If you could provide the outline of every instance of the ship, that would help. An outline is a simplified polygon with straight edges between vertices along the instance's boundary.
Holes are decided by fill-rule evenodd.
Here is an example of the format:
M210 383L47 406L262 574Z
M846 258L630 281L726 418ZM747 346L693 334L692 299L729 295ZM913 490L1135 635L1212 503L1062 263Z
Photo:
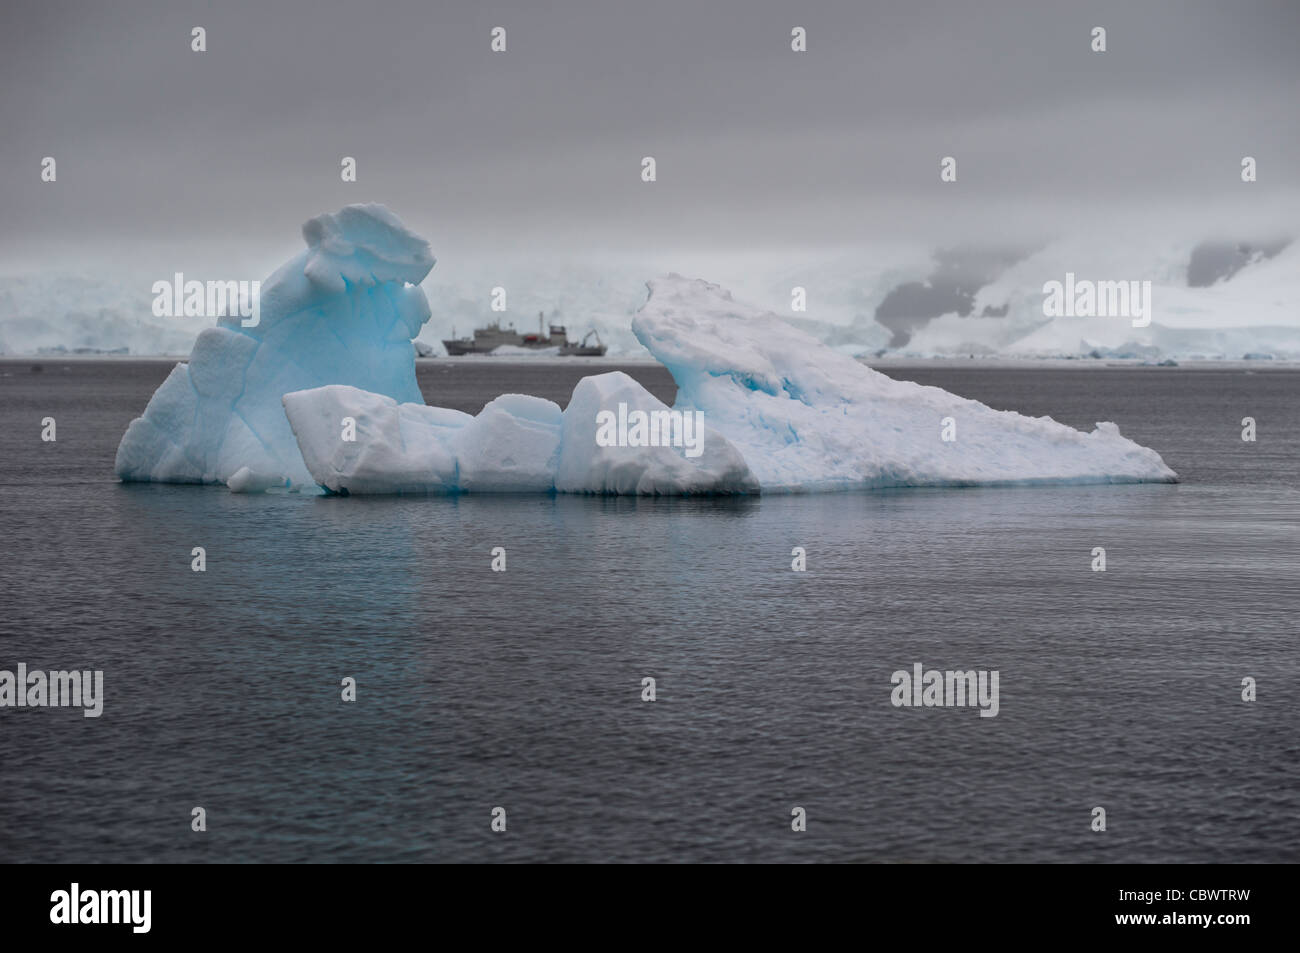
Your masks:
M593 329L578 343L569 342L561 346L560 352L561 356L604 356L607 349L601 341L597 332ZM588 341L594 335L597 342L593 345L589 345Z
M448 356L489 353L502 346L509 346L530 349L545 349L557 347L561 356L604 356L606 349L595 330L590 331L580 342L571 342L563 325L546 325L543 313L538 314L538 333L521 334L512 325L502 328L497 320L484 327L475 329L472 336L442 340ZM587 343L594 334L597 342L593 345ZM543 335L544 326L548 333Z
M485 327L476 329L471 337L447 339L442 341L448 355L453 356L478 353L488 353L501 345L522 346L524 338L512 326L505 328L500 327L499 322L495 321Z

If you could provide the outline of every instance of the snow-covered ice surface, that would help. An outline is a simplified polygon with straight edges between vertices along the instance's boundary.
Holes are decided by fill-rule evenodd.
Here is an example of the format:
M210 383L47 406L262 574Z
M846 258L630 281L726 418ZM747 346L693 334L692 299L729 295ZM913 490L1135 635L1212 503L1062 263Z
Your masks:
M738 303L718 285L671 275L649 283L651 295L631 325L640 342L671 371L678 385L677 412L702 412L706 428L700 457L689 457L682 446L599 446L598 417L603 412L668 410L630 377L618 371L582 378L565 410L548 401L516 395L500 396L475 417L440 408L406 404L351 388L327 387L285 395L283 402L308 468L318 483L335 493L545 491L627 494L802 492L907 486L1174 481L1176 477L1155 452L1122 437L1113 424L1102 423L1086 434L1051 420L995 410L936 388L894 380L818 342L767 312ZM355 440L344 440L340 427L345 417L356 421Z
M722 435L705 430L700 457L689 457L684 447L601 447L594 438L598 411L624 403L629 410L664 411L669 409L626 373L616 371L582 378L564 412L553 401L510 393L490 401L477 416L421 404L403 403L351 387L334 385L284 395L283 403L308 469L321 487L336 493L568 492L573 493L661 495L757 492L758 485L740 454ZM354 439L343 439L342 420L353 421Z
M583 378L576 386L564 413L562 450L555 489L575 493L644 494L755 493L760 487L741 452L717 430L704 424L699 456L691 457L684 446L599 446L596 437L598 415L604 410L615 416L624 404L629 415L638 411L649 414L670 409L624 372L612 372Z
M282 401L309 469L322 487L340 493L546 492L553 488L561 437L561 410L554 402L526 395L504 395L489 402L477 416L417 403L400 403L390 398L346 386L334 385L285 395ZM355 439L343 439L340 423L346 417L355 422Z
M633 331L644 346L669 369L678 385L677 408L703 411L706 422L729 439L741 453L764 491L817 491L858 488L991 484L1167 482L1177 478L1156 453L1121 436L1113 424L1101 423L1088 434L1047 419L993 409L939 389L893 379L827 347L769 313L741 304L714 283L672 275L650 282L651 297L633 322ZM943 440L946 417L950 434L956 439Z
M1057 240L1014 264L976 293L971 317L950 314L931 320L915 332L900 353L913 356L1001 356L1027 358L1085 357L1205 360L1239 360L1251 353L1287 360L1300 359L1300 242L1292 242L1272 258L1258 258L1234 274L1207 287L1188 287L1188 265L1194 242L1157 242L1116 238L1107 243L1079 240ZM1147 280L1151 282L1150 326L1136 327L1125 317L1045 317L1043 309L1043 282L1064 280L1068 271L1081 280ZM1006 310L1003 317L981 317L986 308Z
M181 316L161 319L151 314L151 277L70 273L55 271L24 275L0 275L0 355L39 354L185 354L190 350L198 333L212 323L207 319Z
M259 325L246 328L233 316L199 333L187 363L178 364L150 400L142 417L133 420L119 445L115 469L123 481L232 483L232 489L305 485L315 489L280 401L283 394L326 384L347 384L404 401L419 401L412 340L429 316L428 303L418 285L435 263L427 242L405 229L393 214L380 205L356 205L309 220L302 228L308 248L276 271L262 286Z

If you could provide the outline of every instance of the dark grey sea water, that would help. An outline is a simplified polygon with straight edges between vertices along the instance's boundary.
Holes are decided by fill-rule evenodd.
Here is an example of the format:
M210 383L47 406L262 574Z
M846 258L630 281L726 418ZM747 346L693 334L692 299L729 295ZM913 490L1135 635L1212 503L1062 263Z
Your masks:
M437 499L233 495L221 488L119 485L111 473L117 440L171 366L167 362L0 361L0 667L103 669L106 699L98 720L67 709L0 709L0 861L1294 861L1300 858L1300 485L1300 373L1278 369L893 369L891 375L937 384L994 405L1087 427L1104 419L1161 453L1184 479L1179 485L901 491L741 501L517 497ZM564 399L586 366L421 363L425 399L473 412L503 390ZM913 666L1000 671L1000 712L892 707L890 674ZM665 400L675 391L662 368L627 368ZM791 547L807 547L809 572L791 572ZM489 571L492 547L507 547L508 572ZM57 418L57 443L40 442L42 417ZM191 547L206 547L207 573L190 571ZM1089 571L1094 546L1107 548L1108 572ZM1240 440L1242 417L1258 419L1258 442ZM807 809L807 832L790 831L792 807ZM344 676L358 680L357 702L339 700ZM193 807L207 809L207 833L190 831ZM507 808L507 832L490 831L493 807ZM642 677L657 679L657 701L641 702ZM1258 679L1258 701L1240 700L1245 676ZM1106 808L1107 831L1090 830L1094 806Z

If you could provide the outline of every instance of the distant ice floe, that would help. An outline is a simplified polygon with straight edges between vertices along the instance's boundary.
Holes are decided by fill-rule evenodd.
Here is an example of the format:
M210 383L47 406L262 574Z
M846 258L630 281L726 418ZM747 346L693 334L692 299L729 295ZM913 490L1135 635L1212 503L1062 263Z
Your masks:
M892 487L1173 481L1177 478L1156 453L1122 437L1112 423L1084 433L1051 420L995 410L936 388L890 379L765 311L737 302L717 284L672 274L649 283L649 296L630 326L642 346L669 369L678 384L677 404L669 409L628 375L616 371L582 378L566 408L536 397L503 394L474 416L424 404L415 383L413 339L430 313L419 283L434 264L428 246L381 206L367 205L319 216L303 226L308 248L264 284L260 326L243 329L235 318L201 334L188 364L179 364L122 438L116 468L123 480L224 483L239 491L305 487L339 493L549 492L619 494L802 492ZM690 424L702 422L693 445Z

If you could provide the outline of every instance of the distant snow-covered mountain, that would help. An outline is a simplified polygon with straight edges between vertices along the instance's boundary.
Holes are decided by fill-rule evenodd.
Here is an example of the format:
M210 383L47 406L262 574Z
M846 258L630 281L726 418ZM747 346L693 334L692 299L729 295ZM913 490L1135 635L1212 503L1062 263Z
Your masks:
M855 356L1109 357L1238 359L1250 354L1300 360L1300 244L1277 240L1262 242L1111 240L1062 239L1031 249L928 249L917 244L748 254L661 254L643 259L443 258L422 284L433 312L417 338L420 353L443 354L442 339L467 335L492 319L529 332L542 323L565 325L572 339L596 331L613 356L648 357L631 331L631 318L647 299L646 281L670 271L706 278L784 319L840 351ZM51 352L124 352L136 355L185 355L209 319L154 316L150 280L89 272L0 276L0 354L23 355ZM1138 328L1122 317L1046 317L1043 306L1045 282L1062 280L1067 273L1097 281L1151 281L1151 324ZM505 311L490 308L495 288L505 289Z

